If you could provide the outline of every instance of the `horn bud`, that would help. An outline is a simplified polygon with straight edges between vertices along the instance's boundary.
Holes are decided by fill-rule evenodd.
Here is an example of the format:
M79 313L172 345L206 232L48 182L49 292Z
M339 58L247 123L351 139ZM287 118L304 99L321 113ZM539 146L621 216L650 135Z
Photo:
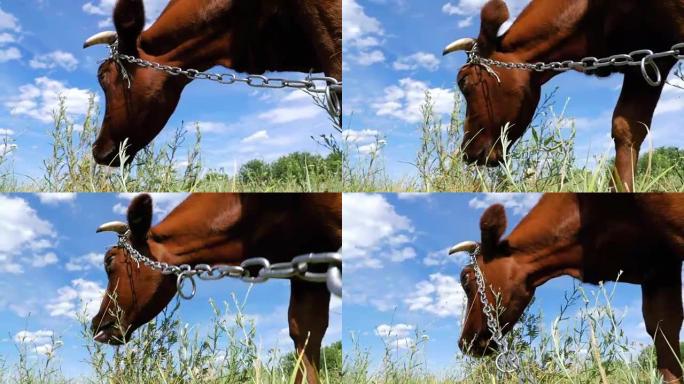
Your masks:
M464 241L450 248L448 253L451 255L455 253L462 252L468 252L472 253L473 252L477 249L478 245L478 243L473 241Z
M129 227L126 223L118 221L112 221L114 222L109 222L102 225L96 230L96 233L107 232L115 232L120 235L124 235L128 231Z
M472 38L462 38L455 41L450 44L444 49L443 54L444 55L459 51L470 51L475 46L476 40Z
M111 45L115 43L117 39L117 33L114 31L105 31L96 34L92 36L86 40L83 46L84 49L96 45Z

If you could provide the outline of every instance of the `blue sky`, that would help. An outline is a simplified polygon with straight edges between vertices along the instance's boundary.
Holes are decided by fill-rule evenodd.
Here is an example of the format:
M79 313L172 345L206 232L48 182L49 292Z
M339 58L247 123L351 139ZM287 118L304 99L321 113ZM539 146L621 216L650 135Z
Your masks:
M349 129L345 136L364 153L372 150L376 135L385 139L386 144L382 151L388 171L393 176L415 173L413 167L405 162L414 162L419 145L419 108L427 89L431 90L436 110L446 124L453 105L456 73L465 61L465 53L456 53L443 58L440 53L447 44L460 37L477 37L479 30L479 11L486 0L343 0L344 24L345 129ZM618 97L623 75L614 75L608 78L597 78L574 73L565 73L556 77L544 87L543 92L550 92L558 85L556 112L569 100L566 116L574 118L577 131L576 149L578 161L581 165L596 155L614 155L613 144L610 137L612 112ZM654 146L684 146L684 133L680 128L679 117L684 106L684 91L667 85L652 126L654 131L652 138ZM508 0L512 15L516 15L529 1L522 0Z
M75 124L81 124L90 93L96 93L102 112L104 108L104 97L96 79L98 64L108 54L107 47L99 46L85 50L81 48L85 39L97 32L112 28L110 16L114 0L42 0L8 1L0 1L0 134L9 136L18 147L12 149L12 160L18 174L33 176L42 175L42 160L48 157L50 149L51 115L60 94L67 98L68 111ZM193 82L184 92L178 109L157 141L166 142L182 121L194 131L194 123L200 122L203 133L203 157L205 166L213 169L224 168L231 174L236 166L254 158L260 158L269 161L293 151L307 151L325 154L327 152L309 137L333 132L324 112L312 103L310 97L301 91L279 90L256 90L242 85L226 86L203 82ZM166 4L167 0L145 0L148 21L153 21ZM283 77L298 79L306 75L298 73L281 73Z
M105 250L117 241L114 234L95 234L95 229L104 222L125 219L125 209L133 195L101 194L52 194L48 195L14 194L0 196L0 211L3 217L0 227L0 322L3 326L0 336L0 357L11 363L16 362L16 348L23 335L31 358L42 359L51 335L62 340L63 346L56 351L56 356L66 375L72 377L88 373L87 366L83 361L87 355L80 334L81 327L74 315L84 310L90 314L97 313L102 292L107 283L102 261ZM285 281L272 281L253 286L243 313L256 322L257 341L264 352L276 346L282 351L289 351L293 349L287 330L287 309L289 297L289 283ZM207 326L213 313L209 304L210 298L219 304L225 301L231 302L231 293L235 293L240 301L245 298L249 285L238 281L223 280L219 282L198 282L198 294L192 301L183 301L179 312L181 319L200 331ZM154 194L156 223L185 197L181 194ZM341 302L335 298L331 312L331 323L325 341L325 345L341 339Z
M459 273L467 261L465 253L448 256L448 248L459 242L467 240L480 240L479 219L485 208L495 203L503 203L508 214L508 234L536 202L541 195L528 194L345 194L343 202L343 249L345 261L343 324L343 343L346 354L351 354L353 333L360 346L370 352L373 369L377 369L382 359L386 342L399 356L406 352L406 348L416 343L416 330L428 336L421 359L425 360L430 371L441 374L456 369L461 358L457 345L460 332L465 295L459 283ZM643 325L640 288L634 285L618 284L612 304L618 316L623 318L623 330L636 351L651 342ZM537 289L533 312L543 311L546 333L557 314L564 294L573 289L574 279L563 277L548 282ZM582 285L589 295L598 290L596 286ZM580 308L576 307L568 313L576 313ZM614 284L606 284L609 291Z

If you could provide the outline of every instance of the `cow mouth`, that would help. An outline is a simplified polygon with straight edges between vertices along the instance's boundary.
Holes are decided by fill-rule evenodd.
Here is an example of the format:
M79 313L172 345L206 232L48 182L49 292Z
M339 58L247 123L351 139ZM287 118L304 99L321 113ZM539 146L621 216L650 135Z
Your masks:
M97 342L116 346L125 344L125 335L122 334L118 326L113 322L108 322L99 326L98 329L93 338Z
M492 151L491 153L484 151L482 153L474 156L469 155L467 152L464 152L463 158L466 163L471 164L475 164L479 166L486 166L491 168L498 167L501 163L500 157L497 152Z
M101 148L97 144L93 146L93 157L95 161L98 165L113 167L120 167L121 163L119 155L118 146L113 146L110 148ZM127 164L131 163L131 162L137 153L137 151L132 149L129 146L126 150Z
M484 357L489 356L493 354L498 351L498 345L490 338L481 337L483 338L476 337L473 342L469 342L462 339L459 344L460 349L467 355L474 357Z

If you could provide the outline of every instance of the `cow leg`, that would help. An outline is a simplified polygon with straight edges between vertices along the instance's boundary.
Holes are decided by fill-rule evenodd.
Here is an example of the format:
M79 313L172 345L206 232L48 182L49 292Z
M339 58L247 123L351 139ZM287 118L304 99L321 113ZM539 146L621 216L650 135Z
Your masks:
M683 320L681 278L672 276L667 279L652 284L646 283L642 285L643 302L642 306L643 314L647 331L654 340L657 358L657 366L666 383L682 383L682 369L680 364L679 347L679 335ZM675 271L679 276L680 268Z
M616 153L613 188L618 191L634 191L634 176L641 146L651 126L653 114L661 94L665 81L658 87L651 87L644 79L639 69L625 73L622 91L615 109L613 117L612 135L616 148ZM665 79L673 65L661 65L660 69Z
M290 335L295 345L298 356L303 353L302 362L295 382L299 384L304 382L302 368L306 370L307 384L319 384L318 375L321 344L328 326L330 294L325 285L309 283L297 280L291 280L291 294L288 314Z

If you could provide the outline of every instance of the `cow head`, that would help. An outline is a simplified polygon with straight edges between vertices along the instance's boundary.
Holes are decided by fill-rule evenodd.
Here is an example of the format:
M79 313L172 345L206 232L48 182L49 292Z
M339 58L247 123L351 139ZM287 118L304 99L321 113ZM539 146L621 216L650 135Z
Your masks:
M476 256L478 265L484 277L487 301L496 307L497 299L494 293L498 295L498 308L503 311L498 320L504 334L509 331L522 314L534 295L534 287L529 287L525 277L510 256L511 252L506 241L501 238L506 229L506 217L504 208L500 205L494 205L487 209L481 218L480 224L481 230L481 243L471 242L463 242L451 248L449 254L466 251L473 252L479 247L480 251ZM467 297L467 305L459 345L464 353L480 356L488 354L496 350L497 346L491 340L492 334L487 324L487 318L484 314L477 283L475 270L473 265L468 265L461 272L460 281Z
M476 162L481 165L497 166L503 157L503 148L501 138L503 129L508 123L507 139L510 145L520 138L531 121L540 98L541 84L533 79L529 71L504 69L493 67L488 68L479 64L466 64L459 72L457 78L458 85L465 98L467 105L462 147L465 161ZM482 9L480 34L477 40L469 38L457 40L445 48L444 55L461 50L471 51L475 46L479 56L509 62L518 62L514 54L497 52L500 42L498 32L502 24L508 20L509 16L508 8L503 0L490 0Z
M119 149L126 142L126 157L130 162L137 152L146 146L162 129L169 119L177 105L182 91L187 82L179 77L174 77L153 69L141 68L136 65L124 62L118 63L111 58L102 63L98 71L98 80L105 94L106 106L103 122L98 136L93 145L93 158L100 165L120 166ZM106 32L95 35L86 41L84 48L99 44L113 45L118 39L118 49L120 53L136 57L142 56L138 42L145 23L145 14L142 0L118 0L115 7L113 17L116 32ZM130 80L130 86L123 73L124 68Z
M105 268L108 278L108 285L98 313L92 320L91 327L96 341L116 345L122 344L128 341L132 333L139 327L154 318L166 306L176 293L175 278L171 276L166 276L142 264L138 265L121 247L113 247L105 254ZM130 229L128 241L142 254L152 258L147 240L152 218L152 201L149 195L142 195L133 200L128 210L128 224L117 222L105 224L99 228L97 232L114 231L122 235Z

